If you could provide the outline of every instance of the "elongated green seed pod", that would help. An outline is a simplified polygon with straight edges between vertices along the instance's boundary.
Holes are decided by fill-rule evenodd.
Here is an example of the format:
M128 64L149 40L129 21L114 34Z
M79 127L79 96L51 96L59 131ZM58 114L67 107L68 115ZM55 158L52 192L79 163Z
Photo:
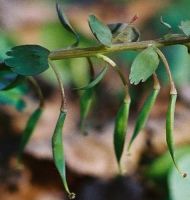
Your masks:
M115 124L114 135L114 147L115 153L117 160L120 171L121 173L121 169L120 162L124 147L126 134L127 130L128 123L128 119L130 106L130 100L125 100L122 104L116 116Z
M68 194L70 199L74 199L75 198L75 194L70 192L70 190L69 190L66 178L66 169L65 164L64 147L63 142L62 131L64 123L66 116L66 112L61 111L55 128L52 139L52 145L53 157L55 165L62 179L64 186L65 189Z
M186 177L187 174L186 173L182 173L178 167L175 159L174 148L173 129L174 131L174 121L175 107L177 96L177 94L171 94L170 96L170 100L167 112L166 119L166 140L169 151L170 154L174 164L179 173L184 177Z
M136 121L136 122L135 126L134 131L130 140L128 147L128 151L130 151L131 146L135 139L138 135L140 131L144 128L150 113L158 95L159 91L159 89L154 89L148 97L145 102L141 110L140 111L140 112Z
M34 130L37 124L42 113L43 109L40 107L41 108L37 108L30 117L27 123L21 139L21 142L19 147L18 158L20 161L23 152L28 142L31 137Z

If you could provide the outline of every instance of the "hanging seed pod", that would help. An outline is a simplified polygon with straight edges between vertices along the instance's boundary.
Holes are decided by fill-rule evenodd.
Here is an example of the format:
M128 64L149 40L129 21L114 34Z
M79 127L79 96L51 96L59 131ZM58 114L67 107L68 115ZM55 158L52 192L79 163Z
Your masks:
M131 146L135 139L138 135L140 131L144 128L150 113L155 102L158 95L160 89L159 88L155 88L146 100L140 112L136 121L136 122L135 126L134 131L130 140L128 147L128 151L130 151Z
M31 137L34 130L37 124L42 113L43 109L40 107L41 108L37 108L30 117L28 121L22 136L20 146L19 145L18 159L20 160L26 145L27 145L28 142Z
M169 151L170 154L174 164L179 173L184 177L188 176L187 175L186 173L181 172L181 170L179 169L175 159L174 148L174 141L173 137L174 121L175 107L177 96L177 94L171 94L170 96L170 100L167 112L166 119L166 140Z
M125 99L120 108L116 116L115 124L114 135L114 147L115 153L117 160L120 172L121 174L121 169L120 162L124 147L126 134L127 130L128 123L128 119L130 107L130 100L126 99Z
M166 121L166 140L169 151L170 154L174 164L179 173L184 177L188 176L187 175L186 173L182 173L179 169L176 162L174 152L173 132L174 128L174 122L175 106L177 97L177 93L174 81L173 80L172 73L171 75L170 67L165 56L160 49L157 48L156 51L157 52L165 67L167 72L170 83L170 100L169 105L167 110Z
M66 178L66 171L65 160L64 151L63 142L62 131L64 123L66 116L66 112L61 111L56 125L52 139L52 145L53 157L55 165L62 179L66 192L67 192L70 199L74 199L75 198L75 194L70 192L70 190L69 190Z

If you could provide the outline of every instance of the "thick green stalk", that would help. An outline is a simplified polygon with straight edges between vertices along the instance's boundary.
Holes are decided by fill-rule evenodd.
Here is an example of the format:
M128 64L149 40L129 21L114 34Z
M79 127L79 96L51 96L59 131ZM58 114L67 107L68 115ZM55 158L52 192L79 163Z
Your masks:
M68 58L90 57L96 56L98 54L107 54L117 52L133 50L138 50L147 48L151 45L152 45L158 48L166 46L174 45L179 44L188 45L190 42L190 37L184 36L177 36L177 38L175 34L168 39L160 39L143 41L137 42L133 42L118 44L114 44L110 47L109 48L101 45L97 46L82 48L61 49L50 52L49 59L54 60L60 60Z

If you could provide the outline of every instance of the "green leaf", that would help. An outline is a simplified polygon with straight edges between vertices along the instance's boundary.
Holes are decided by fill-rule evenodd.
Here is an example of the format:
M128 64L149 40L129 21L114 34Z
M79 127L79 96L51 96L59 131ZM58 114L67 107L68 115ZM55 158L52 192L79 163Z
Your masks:
M112 44L112 34L109 28L98 19L94 15L90 15L88 20L89 26L93 34L99 42L105 46L110 47Z
M129 151L131 146L133 142L140 132L145 126L147 122L149 115L155 102L159 92L159 89L154 89L150 95L148 97L144 103L144 104L141 109L137 118L134 130L128 146L128 151Z
M130 79L131 84L137 84L141 81L144 82L154 73L157 68L159 64L159 58L156 52L153 47L149 47L138 54L133 63L131 68Z
M120 33L129 25L126 23L114 23L112 24L107 24L107 25L111 32L113 36L118 33Z
M163 177L166 177L171 169L172 169L173 165L173 163L171 159L169 158L171 157L169 152L167 152L162 155L154 160L148 167L146 171L146 175L152 178L159 179L163 179ZM187 146L183 146L176 149L175 154L176 160L179 161L179 159L185 155L188 155L190 152L190 146L186 145Z
M186 20L188 21L181 21L181 25L179 27L183 32L186 36L190 36L190 20Z
M23 99L22 98L22 94L23 96L22 92L20 92L18 88L15 88L10 90L4 91L0 91L0 104L5 105L9 105L15 107L18 111L22 111L24 109L26 105Z
M120 161L123 151L125 142L126 132L127 132L128 120L130 105L130 101L125 100L122 104L116 116L114 132L114 147L115 153L120 171L121 171L120 165Z
M190 176L188 176L184 179L178 174L175 168L173 168L169 176L168 182L169 184L169 190L170 196L172 200L189 200L190 194ZM189 155L185 155L179 160L179 164L181 168L183 168L189 175L190 173L190 157Z
M75 195L72 193L70 191L68 187L67 181L66 178L66 168L65 164L64 147L63 142L62 131L64 123L66 116L66 112L61 111L55 128L52 139L52 145L53 157L55 165L61 177L66 191L69 195L70 198L73 199Z
M173 137L174 123L175 106L177 97L177 94L171 94L170 96L170 100L167 112L166 119L166 140L168 148L170 154L174 164L178 172L184 177L186 176L186 174L181 172L176 162L174 151L174 141Z
M8 50L7 55L10 56L6 59L5 60L5 64L10 67L12 71L18 74L26 76L31 76L39 74L43 72L48 69L49 65L48 64L48 56L50 52L46 49L43 47L36 45L21 45L23 46L19 46L13 47L9 52Z
M78 46L79 42L79 38L80 39L78 34L77 33L73 28L70 23L66 15L65 15L61 6L62 2L61 4L61 0L56 0L56 8L59 19L64 28L75 36L76 42L71 46Z
M11 85L17 80L18 76L19 75L13 72L3 63L1 63L0 66L0 90L4 90L10 87L10 85Z
M22 91L26 94L28 91L28 89L26 85L24 87L25 82L26 78L25 80L26 77L19 75L18 75L16 79L5 88L2 90L9 90L17 87L21 87L22 86L24 91Z
M95 87L99 82L100 84L100 82L104 77L108 69L108 67L107 67L103 68L103 69L97 76L94 80L87 85L79 88L75 88L78 90L85 90Z
M88 115L90 110L91 110L93 99L94 93L94 89L92 88L88 88L90 89L85 90L83 94L81 95L80 100L80 127L82 132L85 133L84 128L85 124L85 120Z
M39 120L43 110L42 108L37 108L32 114L29 119L27 123L24 131L22 135L21 142L19 147L18 158L20 159L28 142L31 137L34 130Z
M110 30L111 31L113 36L112 43L118 43L133 42L138 41L140 37L140 33L138 29L137 28L126 23L117 23L115 24L108 24L108 26Z

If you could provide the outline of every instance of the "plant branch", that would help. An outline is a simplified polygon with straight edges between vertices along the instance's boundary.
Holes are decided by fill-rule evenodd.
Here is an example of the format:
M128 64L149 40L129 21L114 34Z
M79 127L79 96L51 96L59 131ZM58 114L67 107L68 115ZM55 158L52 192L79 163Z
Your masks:
M62 49L56 50L51 52L49 56L50 61L51 60L59 60L69 58L89 57L92 57L97 55L98 54L108 54L110 53L123 51L136 50L144 49L152 45L158 48L173 45L179 44L188 45L190 42L190 37L182 36L177 36L174 34L168 39L162 39L164 38L159 39L151 40L136 42L123 43L119 44L114 44L110 47L109 48L101 45L97 46L90 47L84 48L80 48Z
M153 75L153 88L156 90L160 90L160 85L159 80L155 72Z

